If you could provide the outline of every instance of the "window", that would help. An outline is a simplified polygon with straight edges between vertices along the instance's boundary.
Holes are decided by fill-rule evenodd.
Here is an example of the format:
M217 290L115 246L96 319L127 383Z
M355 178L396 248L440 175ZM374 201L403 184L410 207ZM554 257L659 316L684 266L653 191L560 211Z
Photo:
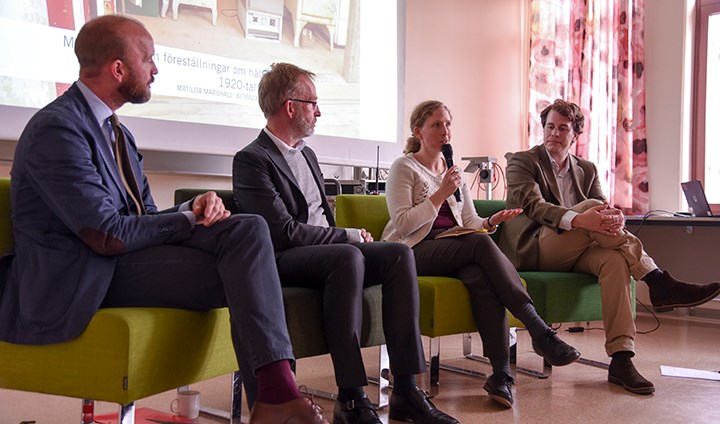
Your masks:
M695 74L693 141L693 152L692 177L702 181L709 201L715 211L720 210L720 150L720 93L720 0L700 0L697 16L695 47Z

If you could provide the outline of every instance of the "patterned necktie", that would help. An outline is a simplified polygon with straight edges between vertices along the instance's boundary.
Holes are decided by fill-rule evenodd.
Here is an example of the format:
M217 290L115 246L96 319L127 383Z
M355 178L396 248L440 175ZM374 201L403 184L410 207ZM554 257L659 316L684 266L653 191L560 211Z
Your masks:
M146 213L140 192L138 184L133 173L130 161L125 137L120 125L117 115L113 113L110 118L111 124L115 138L115 157L126 191L131 198L135 206L138 215L142 215Z

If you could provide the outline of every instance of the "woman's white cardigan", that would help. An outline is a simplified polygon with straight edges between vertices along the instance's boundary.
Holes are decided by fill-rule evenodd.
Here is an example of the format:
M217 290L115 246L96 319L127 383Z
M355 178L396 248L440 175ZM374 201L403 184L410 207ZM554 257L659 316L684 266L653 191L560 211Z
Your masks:
M382 234L382 240L403 243L412 247L424 239L430 231L439 211L428 198L439 189L445 172L438 175L434 174L416 160L411 152L393 161L386 184L386 196L390 219ZM460 226L478 229L483 228L483 218L479 217L475 209L472 195L465 181L461 185L461 201L457 202L454 195L450 195L446 200L456 221Z

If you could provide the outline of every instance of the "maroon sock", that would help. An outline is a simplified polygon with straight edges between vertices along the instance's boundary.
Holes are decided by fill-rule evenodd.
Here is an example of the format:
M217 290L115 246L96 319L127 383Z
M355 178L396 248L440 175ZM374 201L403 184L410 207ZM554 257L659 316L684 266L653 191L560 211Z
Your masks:
M289 360L280 360L264 366L258 369L256 373L258 382L258 393L256 401L271 404L281 404L301 397L302 396L298 389L291 369Z

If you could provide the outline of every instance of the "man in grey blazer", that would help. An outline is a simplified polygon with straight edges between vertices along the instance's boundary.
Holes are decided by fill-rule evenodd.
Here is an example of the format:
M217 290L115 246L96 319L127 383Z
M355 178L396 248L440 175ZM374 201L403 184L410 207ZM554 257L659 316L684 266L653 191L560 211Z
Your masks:
M14 253L2 260L10 265L0 300L0 340L21 344L51 344L73 339L83 331L99 307L167 307L200 310L229 306L233 339L239 363L250 363L266 393L254 406L250 421L255 424L284 422L291 419L307 424L323 422L320 415L300 396L291 371L292 349L286 327L281 293L269 231L262 217L246 215L231 216L215 193L205 193L184 204L162 211L157 210L142 168L142 160L130 131L117 124L115 111L126 103L143 103L150 99L150 86L157 71L152 37L139 21L118 15L108 15L86 22L75 39L75 50L80 66L79 80L57 99L34 115L19 138L11 173L11 214L15 243ZM116 157L125 162L119 166Z
M690 307L706 302L720 294L720 283L701 285L682 282L675 279L666 271L661 271L643 249L641 242L632 234L624 229L624 216L620 210L608 204L603 194L595 165L568 152L583 130L584 117L580 108L575 104L558 99L540 113L544 132L543 144L513 155L508 162L507 170L508 188L507 208L522 208L524 213L506 224L498 242L501 248L519 270L564 271L586 272L599 277L607 353L612 358L607 379L633 393L648 394L655 392L653 384L638 373L631 360L634 355L635 324L633 319L631 277L648 283L653 308L659 312L669 311L677 307Z
M276 252L276 259L282 285L318 288L324 290L323 309L325 334L332 360L339 392L334 411L334 423L339 424L372 424L381 423L363 390L367 382L360 347L363 287L378 284L383 285L383 324L394 382L389 409L390 419L420 423L446 424L457 423L455 419L438 410L415 384L415 374L424 372L426 368L419 330L419 299L413 254L407 246L397 243L373 243L373 236L363 229L335 227L332 213L325 196L323 179L315 153L306 144L304 138L313 135L315 122L320 115L312 73L287 63L276 63L262 78L259 85L259 104L268 122L257 139L236 154L233 167L233 185L235 198L240 210L261 215L267 220Z

